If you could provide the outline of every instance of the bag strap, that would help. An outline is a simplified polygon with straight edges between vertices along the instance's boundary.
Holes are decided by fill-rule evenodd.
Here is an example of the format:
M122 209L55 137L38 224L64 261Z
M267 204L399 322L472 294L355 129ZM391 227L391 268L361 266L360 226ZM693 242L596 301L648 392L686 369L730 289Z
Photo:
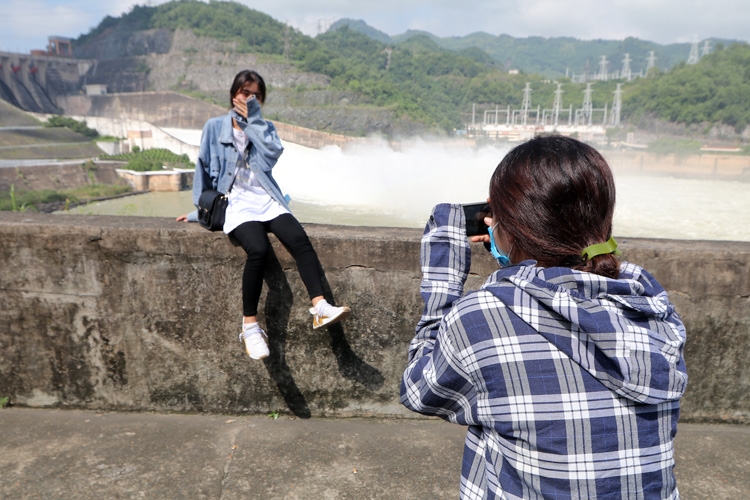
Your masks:
M228 188L225 194L228 196L232 188L239 171L241 167L245 160L242 151L238 151L238 158L235 166L235 170L233 174L232 179Z

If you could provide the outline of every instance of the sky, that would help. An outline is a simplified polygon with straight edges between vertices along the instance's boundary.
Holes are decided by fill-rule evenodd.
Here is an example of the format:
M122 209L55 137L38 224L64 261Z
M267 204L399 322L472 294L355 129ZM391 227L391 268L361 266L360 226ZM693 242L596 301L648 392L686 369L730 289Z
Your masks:
M700 41L710 37L750 41L750 2L743 0L470 0L465 2L452 0L271 0L265 3L249 0L237 0L249 7L263 12L312 36L340 18L361 19L371 26L390 35L400 34L410 29L423 30L442 37L467 35L480 30L495 35L505 34L517 37L536 36L552 37L567 36L583 39L623 39L630 36L663 44ZM116 17L129 11L135 3L156 5L165 2L158 0L0 0L0 51L26 53L33 49L45 49L49 35L75 38L96 26L107 14Z

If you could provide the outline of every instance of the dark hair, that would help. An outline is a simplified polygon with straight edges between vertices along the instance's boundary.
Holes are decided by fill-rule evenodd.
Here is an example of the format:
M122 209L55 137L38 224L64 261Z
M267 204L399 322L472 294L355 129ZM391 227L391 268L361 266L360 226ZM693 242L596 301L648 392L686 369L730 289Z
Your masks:
M266 87L263 77L253 70L243 70L236 75L230 89L230 108L233 108L232 100L243 87L247 83L257 83L259 91L261 95L259 102L263 104L266 98Z
M615 186L612 173L605 159L593 148L577 140L561 136L544 136L535 138L514 148L501 160L490 181L490 204L494 219L509 241L511 261L518 262L513 256L535 259L541 267L561 266L614 278L619 275L619 262L613 254L600 255L588 260L581 256L583 249L590 245L606 242L611 236L615 199Z

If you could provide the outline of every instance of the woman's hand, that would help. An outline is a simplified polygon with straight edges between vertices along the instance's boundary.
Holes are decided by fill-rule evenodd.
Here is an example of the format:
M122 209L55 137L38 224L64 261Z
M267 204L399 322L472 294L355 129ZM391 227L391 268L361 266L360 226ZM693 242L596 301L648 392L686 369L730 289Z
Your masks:
M231 100L234 106L234 110L240 115L245 118L249 117L248 116L247 101L250 100L255 99L255 96L252 94L246 97L240 93Z
M177 222L188 222L188 215L186 214L185 214L178 216L176 219Z
M490 243L490 237L488 233L483 235L476 235L469 238L471 242L476 242L488 244ZM493 221L491 217L485 217L484 222L488 227L492 227ZM489 198L488 201L489 203Z

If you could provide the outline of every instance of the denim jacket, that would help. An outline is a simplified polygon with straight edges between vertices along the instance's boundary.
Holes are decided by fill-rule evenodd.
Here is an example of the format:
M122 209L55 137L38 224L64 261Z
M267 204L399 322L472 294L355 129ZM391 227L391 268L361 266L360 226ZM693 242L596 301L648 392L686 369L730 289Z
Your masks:
M249 148L243 155L248 166L254 173L257 179L271 197L291 212L287 200L272 175L272 170L283 151L283 147L273 124L263 119L258 101L253 99L247 102L248 116L247 120L233 110L225 115L209 119L203 129L200 148L193 183L193 203L197 207L200 196L204 190L213 189L226 193L233 179L239 155L234 145L232 126L233 117L249 138ZM188 221L197 221L197 211L193 211L188 216Z

